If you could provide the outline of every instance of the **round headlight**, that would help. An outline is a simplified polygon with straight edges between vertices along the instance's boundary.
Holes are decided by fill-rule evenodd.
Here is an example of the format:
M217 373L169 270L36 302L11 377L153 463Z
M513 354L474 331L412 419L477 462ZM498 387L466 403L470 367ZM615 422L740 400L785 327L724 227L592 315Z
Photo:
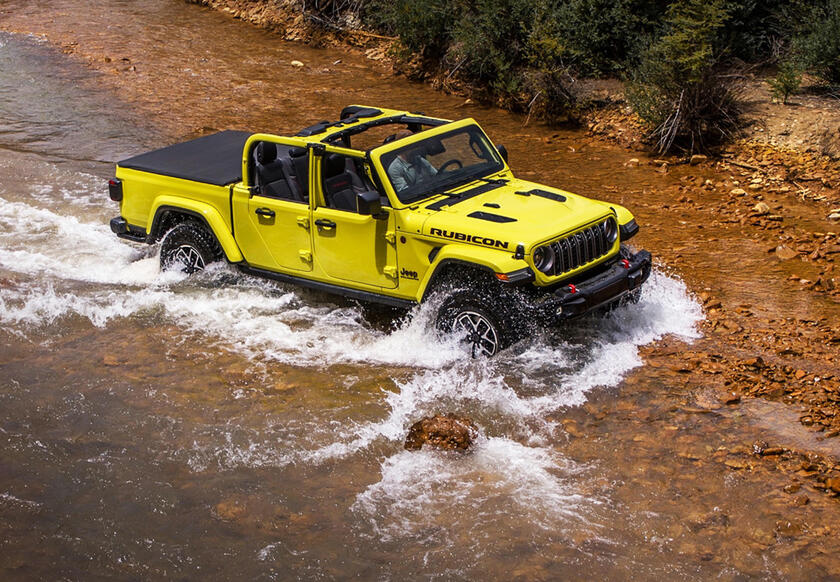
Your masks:
M608 244L612 245L616 241L618 234L618 228L616 220L612 217L609 217L603 224L604 233L606 237Z
M533 254L534 266L540 271L547 274L551 274L555 260L554 250L549 246L542 246L535 249Z

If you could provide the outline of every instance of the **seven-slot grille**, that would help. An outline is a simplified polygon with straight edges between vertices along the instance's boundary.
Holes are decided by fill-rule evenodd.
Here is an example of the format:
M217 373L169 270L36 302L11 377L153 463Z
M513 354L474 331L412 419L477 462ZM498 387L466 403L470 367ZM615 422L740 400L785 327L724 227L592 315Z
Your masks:
M572 235L558 240L550 244L555 256L551 274L556 276L568 272L597 259L607 254L613 245L608 241L607 224L611 218L607 218L599 223Z

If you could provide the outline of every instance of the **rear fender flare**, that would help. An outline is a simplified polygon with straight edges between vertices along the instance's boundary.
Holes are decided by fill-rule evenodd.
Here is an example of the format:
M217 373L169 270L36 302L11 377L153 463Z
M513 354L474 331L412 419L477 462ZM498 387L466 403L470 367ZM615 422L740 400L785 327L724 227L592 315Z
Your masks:
M148 224L152 225L148 232L150 242L155 240L164 233L157 232L161 229L161 219L168 212L195 217L205 224L216 238L227 260L233 263L242 262L244 258L233 236L224 220L217 210L209 204L198 201L163 195L155 199L150 212Z

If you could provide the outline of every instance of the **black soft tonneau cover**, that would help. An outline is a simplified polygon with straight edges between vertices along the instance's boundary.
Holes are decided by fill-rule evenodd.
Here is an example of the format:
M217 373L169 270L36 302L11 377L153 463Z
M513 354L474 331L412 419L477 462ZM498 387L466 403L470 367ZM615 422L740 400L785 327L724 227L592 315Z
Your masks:
M242 154L244 146L251 133L239 131L228 130L170 146L129 158L118 163L120 167L133 169L199 182L222 186L241 181Z

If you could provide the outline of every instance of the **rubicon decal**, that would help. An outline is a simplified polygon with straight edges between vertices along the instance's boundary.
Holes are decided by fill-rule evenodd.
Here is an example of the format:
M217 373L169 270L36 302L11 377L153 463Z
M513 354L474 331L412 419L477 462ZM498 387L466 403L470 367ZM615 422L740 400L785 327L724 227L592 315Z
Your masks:
M451 231L432 228L430 234L433 236L438 236L455 240L480 244L496 248L508 249L508 242L498 240L480 235L474 235Z

